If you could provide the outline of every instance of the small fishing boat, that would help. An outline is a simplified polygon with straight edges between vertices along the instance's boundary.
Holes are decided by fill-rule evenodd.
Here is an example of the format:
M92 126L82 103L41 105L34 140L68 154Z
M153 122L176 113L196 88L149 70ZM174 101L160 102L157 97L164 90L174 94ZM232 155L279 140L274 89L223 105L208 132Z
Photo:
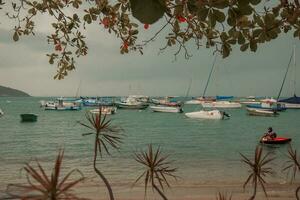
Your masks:
M274 117L278 115L278 113L276 111L272 110L261 109L251 108L247 107L247 111L249 115L258 116Z
M257 104L251 104L247 105L247 108L262 109L267 110L271 110L279 112L281 111L285 111L287 109L284 104L274 103L259 103Z
M150 105L147 103L141 102L136 99L135 97L131 96L128 97L122 101L121 102L117 102L116 104L118 108L127 109L145 109Z
M269 144L283 144L288 143L292 140L291 138L277 137L273 139L268 139L265 137L263 137L260 141L260 143Z
M109 115L114 114L116 113L117 109L117 107L113 106L102 106L101 109L101 114ZM91 113L95 114L99 114L99 108L95 109L90 110Z
M241 104L237 102L223 101L217 101L213 102L205 102L201 103L202 107L207 108L241 108L242 106Z
M151 108L153 112L160 112L175 113L179 113L183 112L183 111L181 106L172 106L158 105L154 105L149 107Z
M200 111L185 113L186 116L190 118L199 119L224 119L226 115L227 118L228 117L230 116L226 113L222 111L216 110L207 111L203 110L200 110Z
M38 117L37 115L29 113L30 114L22 114L20 115L21 119L21 122L36 122Z
M46 102L45 107L44 105L45 109L46 110L63 111L74 111L81 110L81 102L71 101L68 102L63 99L64 98L60 98L56 101L52 101Z
M0 116L1 118L4 114L4 113L1 109L0 107Z

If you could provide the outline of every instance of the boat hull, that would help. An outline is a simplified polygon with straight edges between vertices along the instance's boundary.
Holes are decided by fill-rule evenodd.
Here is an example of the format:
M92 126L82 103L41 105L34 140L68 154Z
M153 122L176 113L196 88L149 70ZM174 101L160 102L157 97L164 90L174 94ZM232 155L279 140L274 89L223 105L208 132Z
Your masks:
M20 117L21 117L21 121L24 122L36 122L38 117L37 115L33 114L21 114Z
M247 108L248 115L257 116L273 117L277 116L279 114L274 111L272 110L256 109L252 108Z
M79 106L73 106L67 107L63 106L65 107L53 106L55 107L49 106L51 107L47 106L49 107L45 107L45 110L56 111L76 111L81 110L81 107Z
M186 113L185 114L187 117L197 119L215 119L219 120L220 119L224 119L224 113L218 110L207 111L201 110L201 111Z
M183 112L182 108L181 107L165 106L150 106L150 108L151 108L153 112L158 112L173 113L179 113Z
M131 104L121 103L117 103L117 107L123 109L145 109L150 105L142 103L136 104Z
M259 142L261 143L266 144L285 144L291 142L292 139L290 138L277 137L277 138L270 140L263 139Z
M284 103L283 103L285 106L285 108L290 109L300 109L300 104Z
M217 102L204 102L202 103L202 107L207 108L240 108L243 106L239 103L235 102L219 101L215 101Z

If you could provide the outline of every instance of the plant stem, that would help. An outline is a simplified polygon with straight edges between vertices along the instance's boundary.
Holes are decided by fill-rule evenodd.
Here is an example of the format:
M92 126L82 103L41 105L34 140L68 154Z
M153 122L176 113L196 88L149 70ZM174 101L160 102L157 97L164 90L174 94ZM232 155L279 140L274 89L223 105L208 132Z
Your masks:
M169 200L167 198L161 190L159 190L159 189L154 183L152 184L154 188L164 200Z
M296 190L295 194L296 192L296 199L299 200L300 200L298 193L300 190L300 185Z
M94 155L94 159L93 166L95 171L99 176L102 180L106 186L107 189L109 193L110 200L114 200L114 198L113 194L112 189L108 181L105 177L96 166L97 158L98 147L97 144L98 134L96 134L95 142Z

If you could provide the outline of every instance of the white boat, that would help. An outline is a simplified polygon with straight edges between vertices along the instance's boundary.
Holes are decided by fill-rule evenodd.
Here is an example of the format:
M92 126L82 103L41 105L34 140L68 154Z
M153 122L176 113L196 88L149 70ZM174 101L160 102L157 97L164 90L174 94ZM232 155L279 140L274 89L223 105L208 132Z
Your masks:
M150 106L150 108L151 108L153 112L160 112L175 113L179 113L183 112L182 107L178 106L171 106L157 105L153 105L155 106Z
M117 107L113 106L102 106L101 109L101 113L107 115L115 114L117 110ZM90 110L91 113L95 114L99 114L99 108L95 109Z
M185 113L186 116L190 118L199 119L224 119L224 115L225 116L229 117L229 115L224 112L217 110L206 111L204 110L200 110L200 111Z
M4 114L4 113L1 109L0 107L0 116L1 118Z
M216 98L212 97L199 97L194 99L184 102L186 103L184 104L193 104L191 105L195 104L193 105L197 104L201 104L205 102L211 102L216 101Z
M50 101L46 102L45 107L44 105L45 110L49 110L64 111L71 110L69 111L81 110L81 103L75 102L66 102L61 98L59 98L58 101Z
M134 96L130 96L128 97L124 100L120 102L115 103L117 104L118 108L129 109L146 109L149 105L146 103L138 101Z
M271 110L259 109L251 108L247 108L247 111L249 115L258 116L266 116L273 117L279 114L275 111Z
M221 101L217 101L213 102L205 102L201 103L202 107L207 108L241 108L242 106L241 104L237 102Z

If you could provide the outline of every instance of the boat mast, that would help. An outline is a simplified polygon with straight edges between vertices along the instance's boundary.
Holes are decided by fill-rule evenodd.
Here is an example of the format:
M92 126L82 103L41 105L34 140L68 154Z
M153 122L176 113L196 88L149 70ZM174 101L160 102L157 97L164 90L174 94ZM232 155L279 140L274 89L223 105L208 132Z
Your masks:
M293 57L295 58L293 58L295 70L294 73L294 96L296 96L296 73L297 75L296 70L296 52L295 54L296 50L296 45L294 45L293 53Z
M283 87L289 70L289 68L293 57L294 51L291 55L290 59L289 60L288 67L287 67L285 75L280 89L279 93L277 97L277 102L279 100Z
M204 90L202 97L205 97L205 94L209 83L214 67L216 62L217 54L218 53L216 53L213 63L209 76Z

